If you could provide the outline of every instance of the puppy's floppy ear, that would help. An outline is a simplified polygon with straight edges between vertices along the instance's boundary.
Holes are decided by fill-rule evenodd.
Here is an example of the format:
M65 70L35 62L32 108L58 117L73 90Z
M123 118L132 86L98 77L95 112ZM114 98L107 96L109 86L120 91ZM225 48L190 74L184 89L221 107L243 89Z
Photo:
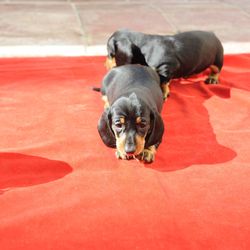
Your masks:
M126 64L130 64L132 63L133 55L133 46L134 46L128 38L124 38L117 40L114 45L115 45L115 57L117 65L118 66Z
M160 144L162 140L162 138L164 131L164 124L162 119L160 115L157 111L152 111L150 117L151 120L150 125L150 129L148 134L146 137L146 142L145 147L148 148L148 147L156 144Z
M116 141L115 136L112 130L111 125L112 121L111 120L111 113L109 108L108 107L103 113L98 123L98 131L102 140L106 146L114 148L116 147Z

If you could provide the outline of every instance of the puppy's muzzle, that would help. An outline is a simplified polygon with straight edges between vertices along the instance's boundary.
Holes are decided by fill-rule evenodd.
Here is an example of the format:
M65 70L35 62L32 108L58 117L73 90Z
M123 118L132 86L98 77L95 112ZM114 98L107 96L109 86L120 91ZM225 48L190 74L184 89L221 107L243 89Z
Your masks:
M133 134L129 135L128 135L126 139L124 150L126 154L126 155L131 156L135 154L136 150L136 144L135 135Z
M126 138L126 140L124 146L124 153L126 154L127 158L132 158L137 156L141 154L144 148L145 142L145 138L140 136L139 135L135 133L136 134L128 135Z

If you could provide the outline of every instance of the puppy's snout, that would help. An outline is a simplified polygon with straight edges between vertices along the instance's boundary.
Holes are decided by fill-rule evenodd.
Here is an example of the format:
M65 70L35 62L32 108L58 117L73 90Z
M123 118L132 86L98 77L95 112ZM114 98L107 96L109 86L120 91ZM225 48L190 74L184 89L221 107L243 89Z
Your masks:
M126 145L125 146L125 151L127 155L133 155L134 154L136 150L136 146L133 144L128 144Z
M134 154L136 150L136 146L135 139L134 135L129 135L127 138L125 145L125 148L124 149L127 155L132 155Z

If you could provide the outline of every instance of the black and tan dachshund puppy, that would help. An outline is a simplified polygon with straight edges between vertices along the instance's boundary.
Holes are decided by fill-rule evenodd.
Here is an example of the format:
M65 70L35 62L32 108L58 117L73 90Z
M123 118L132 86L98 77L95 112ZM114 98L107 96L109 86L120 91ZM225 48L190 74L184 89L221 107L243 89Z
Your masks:
M165 99L169 92L168 84L170 80L174 78L187 77L191 75L199 73L209 67L211 68L211 73L205 82L209 84L217 84L220 71L223 65L223 48L221 43L214 33L203 31L192 31L180 33L173 35L162 36L158 35L151 35L138 32L135 32L123 29L115 32L113 34L109 39L107 45L108 55L106 65L108 68L128 64L140 64L149 66L155 69L160 76L162 89Z
M110 70L104 78L102 85L101 90L105 104L105 109L98 123L98 130L103 142L109 147L117 148L116 155L118 158L125 159L136 158L146 163L154 161L156 150L161 142L164 130L164 125L160 114L163 103L162 92L160 86L160 81L159 77L155 71L149 67L140 65L123 65L125 66L116 67Z

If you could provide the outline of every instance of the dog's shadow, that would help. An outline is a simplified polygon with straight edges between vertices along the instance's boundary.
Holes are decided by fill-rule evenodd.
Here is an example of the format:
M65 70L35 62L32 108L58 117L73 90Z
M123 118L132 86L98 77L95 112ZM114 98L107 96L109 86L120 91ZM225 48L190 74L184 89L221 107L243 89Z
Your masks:
M171 95L165 104L162 114L165 126L165 131L162 143L157 152L155 163L145 166L160 171L172 171L182 169L197 164L214 164L226 162L231 160L237 155L233 150L218 143L217 139L209 120L209 115L208 111L204 105L205 101L215 95L216 95L222 98L230 98L230 88L221 84L217 85L207 85L199 78L192 78L188 80L182 79L171 82Z

